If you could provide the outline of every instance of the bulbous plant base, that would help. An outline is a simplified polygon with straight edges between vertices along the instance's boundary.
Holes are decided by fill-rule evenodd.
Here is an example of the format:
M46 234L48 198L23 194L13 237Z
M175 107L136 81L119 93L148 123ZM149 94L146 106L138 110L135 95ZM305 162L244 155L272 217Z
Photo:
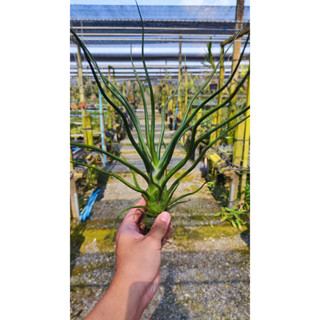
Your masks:
M146 235L150 230L156 218L145 216L141 222L139 226L140 229L143 235Z

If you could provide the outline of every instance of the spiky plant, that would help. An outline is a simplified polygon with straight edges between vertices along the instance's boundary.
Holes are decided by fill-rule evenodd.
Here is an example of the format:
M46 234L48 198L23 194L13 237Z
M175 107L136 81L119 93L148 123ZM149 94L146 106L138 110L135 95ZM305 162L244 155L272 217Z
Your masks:
M185 202L181 200L199 191L204 185L192 192L173 198L174 194L183 178L187 176L197 165L210 147L247 118L238 118L247 111L249 107L243 109L230 118L199 136L196 136L198 127L211 115L229 104L232 99L243 85L248 77L250 70L245 74L234 90L221 104L208 110L203 110L207 103L218 95L222 90L226 89L234 77L236 70L239 66L249 39L248 35L236 67L227 81L220 89L214 92L206 99L200 102L196 108L192 109L192 105L197 97L206 87L216 72L221 60L217 63L210 76L190 100L179 127L174 134L169 144L164 145L165 123L165 112L169 102L177 93L180 83L168 99L161 110L161 131L159 141L155 142L155 114L156 110L153 91L144 56L144 26L140 10L137 6L141 21L142 33L142 61L147 80L150 95L151 115L149 115L143 86L136 71L131 53L131 63L138 83L144 109L145 123L145 132L146 144L142 135L141 126L134 109L129 103L127 98L118 89L100 70L93 56L71 27L71 32L75 39L81 47L88 62L96 82L104 98L114 109L121 118L128 137L144 164L146 173L122 158L94 146L71 142L72 145L98 151L121 163L130 169L134 181L134 185L127 181L117 174L74 161L75 164L83 165L116 178L130 188L140 193L146 201L144 223L149 228L153 221L161 212L170 210L180 203ZM200 142L207 138L214 132L220 129L225 129L217 138L206 146L188 169L175 179L169 187L174 175L186 164L191 154L193 154ZM190 145L183 160L182 160L169 171L168 166L173 156L175 148L185 133L191 129ZM120 103L128 114L137 133L137 141L133 138L125 113L114 103L115 99ZM136 175L141 176L148 184L146 191L140 187L137 181ZM229 122L236 119L240 121L231 127L227 128ZM120 213L116 221L125 210L138 207L133 206L127 208ZM197 120L197 114L202 109L202 115ZM227 49L232 46L237 37L232 41ZM116 98L111 100L109 92Z

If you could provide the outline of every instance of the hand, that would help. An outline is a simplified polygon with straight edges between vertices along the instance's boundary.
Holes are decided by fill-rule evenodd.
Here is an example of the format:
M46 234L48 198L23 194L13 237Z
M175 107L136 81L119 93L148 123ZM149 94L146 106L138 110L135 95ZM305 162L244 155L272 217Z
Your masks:
M173 229L170 225L171 217L168 212L161 213L156 219L151 229L148 234L144 236L140 231L138 225L141 220L143 215L140 209L132 209L127 214L119 228L116 235L116 272L111 284L106 294L87 317L87 320L92 319L140 319L141 315L152 299L159 286L160 280L161 249L170 237ZM145 199L141 199L135 206L146 205Z

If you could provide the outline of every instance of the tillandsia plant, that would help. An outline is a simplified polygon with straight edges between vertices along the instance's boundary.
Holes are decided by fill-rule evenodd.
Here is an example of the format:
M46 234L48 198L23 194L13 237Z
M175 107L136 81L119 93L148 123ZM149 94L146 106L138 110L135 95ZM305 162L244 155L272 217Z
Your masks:
M194 101L207 86L217 71L222 57L213 70L210 76L189 101L179 127L175 132L170 142L166 146L164 142L165 128L165 112L168 105L177 92L183 77L181 79L177 87L161 108L161 130L159 140L155 142L155 123L156 109L154 95L144 56L144 24L138 4L137 8L141 19L142 37L142 61L148 85L151 108L151 113L149 115L143 86L136 71L131 52L131 61L133 70L138 83L144 109L145 125L145 142L140 123L133 107L119 90L100 70L93 56L72 28L71 32L75 39L82 49L101 93L104 98L121 118L128 137L144 164L145 172L123 158L96 147L74 142L70 142L72 145L98 151L121 163L130 169L133 178L134 184L127 181L117 174L75 161L73 163L85 166L116 178L130 188L140 193L148 205L139 207L133 206L127 208L121 212L116 220L115 225L123 212L128 209L144 207L144 224L146 228L150 228L154 220L161 212L170 210L177 205L183 202L182 199L199 191L204 185L192 192L174 198L174 194L182 180L197 166L207 151L219 140L247 118L242 116L250 107L245 107L233 116L199 136L197 132L198 127L211 115L230 103L249 76L249 69L238 83L234 91L219 105L207 110L203 109L207 103L213 99L231 83L243 57L249 39L248 35L236 67L224 85L192 109ZM191 129L190 145L184 158L169 171L168 167L176 147L184 134ZM205 147L189 168L185 171L171 183L174 175L184 166L199 144L217 130L223 130L219 136ZM121 104L130 118L137 133L137 142L133 136L127 118L123 110L117 105ZM141 176L148 184L145 190L140 187L137 180L137 175ZM239 119L237 123L231 127L227 125L235 119ZM228 49L232 46L237 37L234 38ZM200 110L202 111L201 116L197 117ZM111 92L113 99L109 98Z

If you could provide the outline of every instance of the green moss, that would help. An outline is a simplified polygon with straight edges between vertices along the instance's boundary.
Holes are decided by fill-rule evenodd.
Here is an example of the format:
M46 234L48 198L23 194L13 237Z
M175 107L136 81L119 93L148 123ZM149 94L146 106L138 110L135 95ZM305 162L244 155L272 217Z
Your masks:
M84 267L86 266L80 265L82 266L75 266L72 270L72 276L75 276L80 275L86 272L88 270Z
M97 270L107 270L108 268L108 267L107 263L103 262L98 262L91 261L91 262L85 265L76 265L72 270L72 276L76 276L81 275L85 273L89 273L93 272Z
M96 229L99 228L103 229L106 225L114 225L114 219L108 219L90 220L90 219L85 222L86 224L86 228L90 229L91 228L95 228L96 226Z
M223 237L231 237L248 229L245 227L240 231L234 228L230 225L208 225L206 226L191 227L179 226L175 227L173 237L175 244L182 248L187 247L194 241L200 241L210 239L217 239ZM88 229L82 229L81 232L73 232L71 238L71 247L75 246L80 254L90 252L109 253L114 252L115 243L110 241L113 233L113 228L90 228ZM199 219L204 219L204 216L199 216Z
M178 240L190 241L193 240L203 240L209 238L219 238L224 237L233 236L239 233L239 231L231 226L227 225L220 225L216 226L203 226L192 228L188 228L183 226L179 226L174 229L173 239Z
M214 219L217 219L212 216L204 215L193 215L195 216L191 216L188 218L192 221L206 221Z
M100 229L90 228L92 229L87 229L81 234L84 238L84 240L80 248L80 253L82 254L86 252L95 252L104 253L112 251L114 251L114 246L115 246L114 242L110 242L110 238L112 235L113 229L104 229L98 228Z

